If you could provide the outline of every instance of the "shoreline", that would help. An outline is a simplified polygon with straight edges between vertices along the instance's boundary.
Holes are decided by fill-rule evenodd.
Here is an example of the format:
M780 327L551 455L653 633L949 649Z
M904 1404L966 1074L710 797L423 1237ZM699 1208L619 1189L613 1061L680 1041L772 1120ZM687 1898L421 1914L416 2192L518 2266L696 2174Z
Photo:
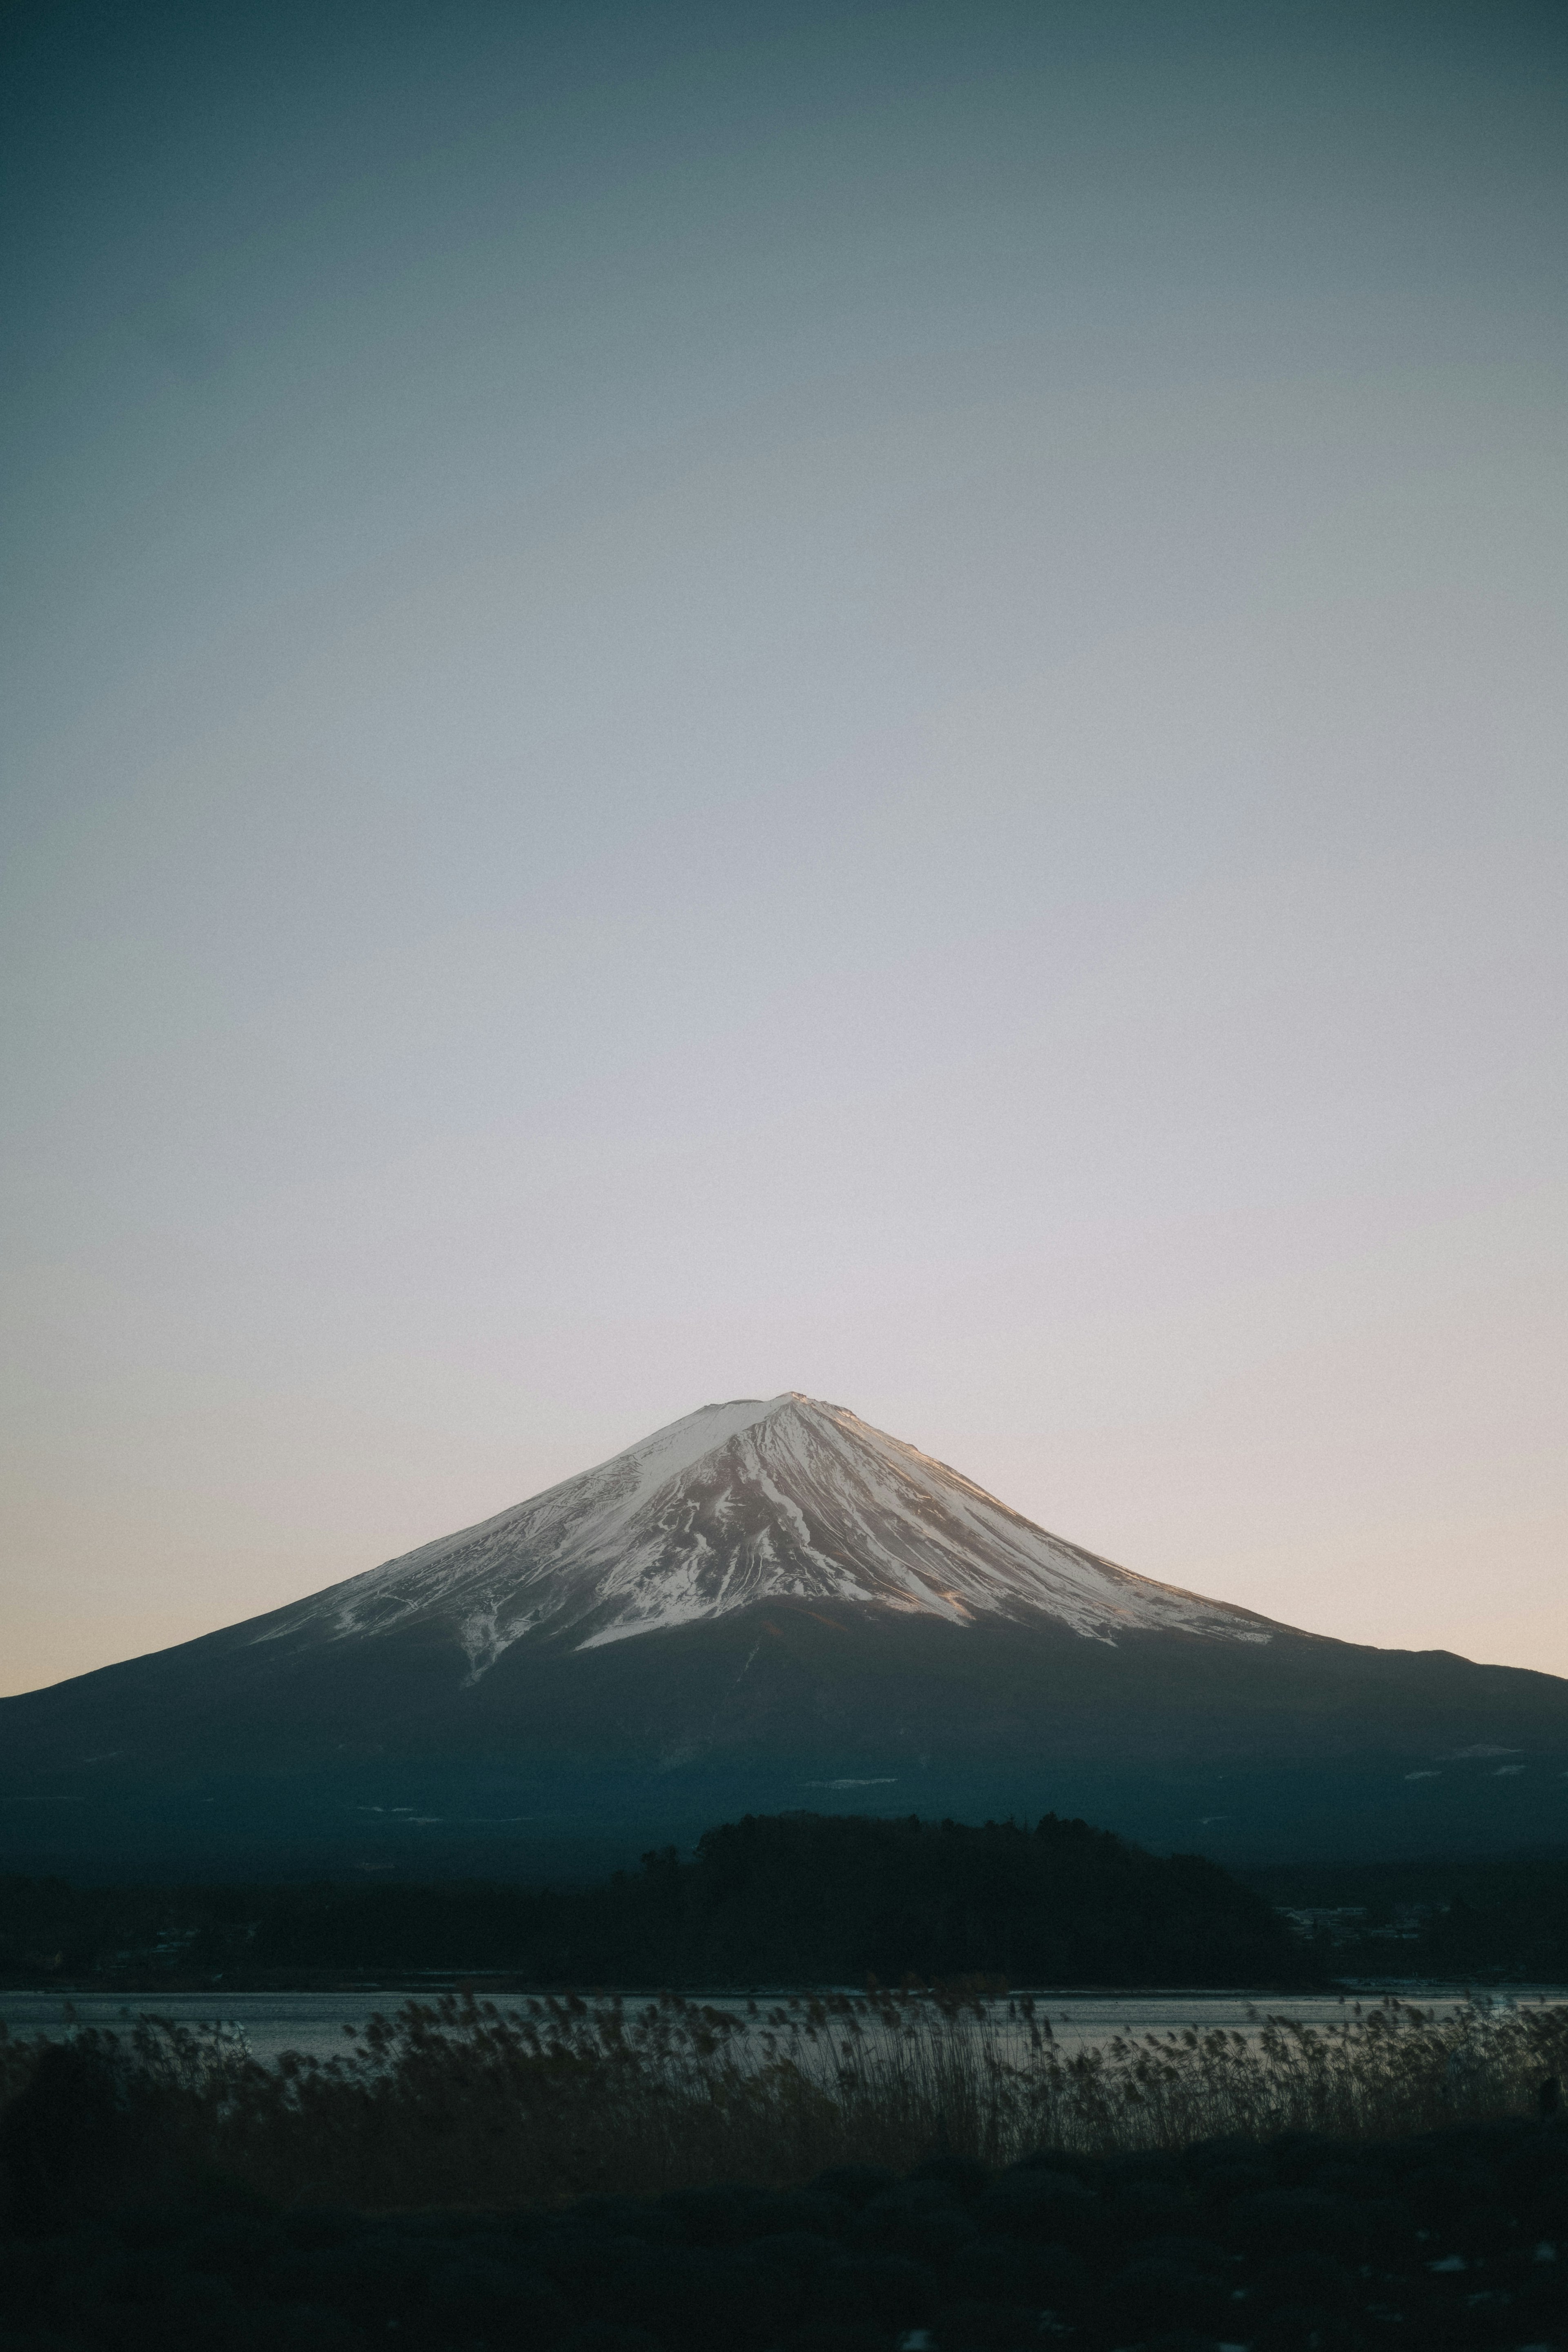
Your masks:
M332 1971L181 1978L103 1975L42 1981L33 1978L0 1979L0 2000L52 2000L214 1997L219 1999L316 1994L546 1998L574 1996L595 1999L777 2001L818 1997L842 1999L867 1996L865 1984L817 1983L589 1984L579 1979L545 1982L501 1972L454 1969L369 1974ZM1177 1984L1127 1981L1038 1985L914 1986L908 1990L982 2000L1463 2000L1474 1994L1516 2000L1568 2000L1568 1983L1473 1976L1468 1979L1328 1978L1310 1984ZM900 1987L878 1987L877 1993L900 1992Z

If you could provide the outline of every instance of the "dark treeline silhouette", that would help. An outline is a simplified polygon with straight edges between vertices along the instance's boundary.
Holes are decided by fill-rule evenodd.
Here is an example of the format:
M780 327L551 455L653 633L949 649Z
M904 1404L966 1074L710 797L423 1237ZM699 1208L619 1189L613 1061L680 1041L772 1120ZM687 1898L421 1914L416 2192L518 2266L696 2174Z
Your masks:
M1331 1973L1420 1977L1464 1981L1562 1982L1568 1979L1568 1856L1536 1855L1493 1860L1421 1859L1385 1864L1299 1864L1246 1873L1247 1881L1274 1904L1318 1915L1316 1947Z
M0 1881L0 1969L11 1976L141 1969L186 1979L222 1972L226 1983L300 1974L437 1970L498 1971L539 1985L656 1986L928 1980L982 1975L1026 1984L1302 1984L1314 1973L1301 1944L1263 1897L1200 1856L1156 1857L1088 1824L1047 1815L1033 1828L805 1815L748 1818L707 1832L688 1862L669 1847L595 1888L539 1889L487 1882L163 1890L70 1889L58 1881Z

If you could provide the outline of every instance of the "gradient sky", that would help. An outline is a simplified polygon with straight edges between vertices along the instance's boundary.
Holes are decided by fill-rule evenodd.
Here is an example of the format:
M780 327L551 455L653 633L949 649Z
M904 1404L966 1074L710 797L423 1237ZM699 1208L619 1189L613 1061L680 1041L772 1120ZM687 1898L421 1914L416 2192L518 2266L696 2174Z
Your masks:
M1568 16L1553 6L1062 0L763 5L62 3L6 12L1 1150L5 1318L0 1689L24 1689L265 1610L499 1509L710 1400L798 1388L848 1405L1124 1565L1344 1637L1567 1670L1564 1321Z

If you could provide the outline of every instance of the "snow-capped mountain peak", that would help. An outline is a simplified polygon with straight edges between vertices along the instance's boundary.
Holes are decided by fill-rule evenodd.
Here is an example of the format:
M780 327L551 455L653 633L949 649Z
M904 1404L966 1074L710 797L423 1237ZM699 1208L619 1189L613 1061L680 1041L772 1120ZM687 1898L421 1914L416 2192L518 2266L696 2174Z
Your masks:
M489 1519L328 1590L268 1626L257 1639L372 1637L428 1619L449 1630L476 1681L516 1642L547 1637L584 1650L723 1614L762 1601L831 1601L969 1624L981 1618L1051 1619L1081 1636L1113 1643L1120 1631L1169 1631L1266 1643L1275 1629L1250 1612L1142 1578L1048 1534L952 1469L864 1423L850 1411L791 1391L772 1399L712 1403L667 1426L606 1462Z

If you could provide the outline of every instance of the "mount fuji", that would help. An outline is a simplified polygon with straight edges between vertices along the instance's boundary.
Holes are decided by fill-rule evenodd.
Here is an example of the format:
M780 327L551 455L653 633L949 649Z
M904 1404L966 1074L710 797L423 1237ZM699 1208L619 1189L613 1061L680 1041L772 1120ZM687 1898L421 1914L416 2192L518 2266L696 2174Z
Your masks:
M794 1393L707 1406L548 1492L279 1612L0 1705L0 1864L73 1874L286 1874L305 1869L576 1875L747 1811L843 1810L960 1815L1079 1811L1158 1845L1197 1847L1233 1861L1568 1842L1568 1682L1440 1654L1380 1651L1325 1639L1133 1573L1042 1529L956 1472L834 1405Z
M767 1601L826 1602L931 1616L952 1625L1043 1616L1087 1638L1112 1641L1118 1629L1181 1630L1263 1643L1272 1631L1264 1619L1134 1575L1046 1533L954 1471L863 1423L847 1409L794 1393L704 1407L610 1460L521 1506L325 1591L258 1638L272 1640L377 1638L422 1623L443 1627L468 1662L467 1683L477 1683L517 1641L549 1634L582 1649L716 1618Z

